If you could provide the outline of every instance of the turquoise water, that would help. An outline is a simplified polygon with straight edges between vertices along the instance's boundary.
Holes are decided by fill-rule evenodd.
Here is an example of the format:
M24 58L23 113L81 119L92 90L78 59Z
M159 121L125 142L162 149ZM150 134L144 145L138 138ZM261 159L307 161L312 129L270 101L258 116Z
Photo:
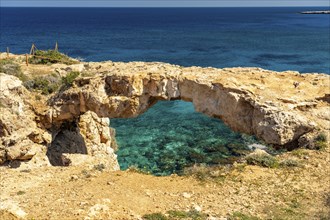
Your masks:
M231 163L239 156L244 155L248 150L247 144L257 142L254 138L234 132L225 125L220 120L209 117L195 111L192 103L181 101L160 101L141 116L131 119L111 119L111 126L116 128L116 138L119 145L118 158L121 169L126 169L131 166L133 166L156 175L167 175L173 173L181 173L184 168L197 164L204 163L209 165Z

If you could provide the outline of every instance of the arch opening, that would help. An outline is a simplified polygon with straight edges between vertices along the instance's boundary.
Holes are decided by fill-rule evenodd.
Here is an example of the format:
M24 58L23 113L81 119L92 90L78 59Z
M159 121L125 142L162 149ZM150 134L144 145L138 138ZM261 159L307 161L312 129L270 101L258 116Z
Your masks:
M221 120L209 117L195 110L192 103L179 100L174 101L159 101L144 113L135 118L123 119L111 119L110 126L116 129L116 139L120 149L117 152L119 164L122 170L132 167L157 175L169 175L173 173L181 174L185 168L190 167L196 164L216 165L223 164L230 164L251 151L250 145L256 143L260 143L255 137L232 131L229 127L224 124Z

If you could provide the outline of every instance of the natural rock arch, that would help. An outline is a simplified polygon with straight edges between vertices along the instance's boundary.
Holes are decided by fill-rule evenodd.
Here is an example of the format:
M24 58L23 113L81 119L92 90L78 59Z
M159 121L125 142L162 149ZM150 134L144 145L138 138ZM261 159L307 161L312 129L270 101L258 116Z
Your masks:
M272 83L266 84L267 77L281 81L276 83L280 91L282 86L288 90L288 94L297 92L292 82L297 79L304 81L307 79L295 72L280 73L254 68L243 68L221 69L191 67L187 68L159 63L130 63L126 64L104 63L97 67L99 73L95 77L83 78L76 80L75 85L71 88L58 94L51 102L52 109L48 114L53 123L59 123L76 118L88 111L95 112L99 117L118 118L134 117L142 113L159 100L175 100L179 99L193 102L196 110L210 116L219 118L235 131L255 135L269 144L282 145L287 145L291 143L296 143L301 136L313 130L317 125L310 121L300 107L310 108L315 106L315 96L313 101L301 103L289 98L284 94L278 98L273 92L277 92ZM104 69L103 73L99 71ZM242 83L250 83L245 85Z
M291 145L295 147L307 145L313 141L312 131L329 130L329 92L330 76L323 74L300 74L296 72L276 72L255 68L235 68L223 69L192 67L183 67L162 63L145 63L141 62L123 63L104 62L100 63L85 63L74 65L55 64L47 67L49 72L56 72L61 75L65 75L69 71L77 70L83 75L92 75L92 77L81 77L76 80L71 87L60 91L46 101L46 96L38 100L34 94L26 90L18 78L0 72L0 164L3 164L28 160L36 166L49 165L49 158L55 158L52 164L84 164L90 166L103 163L108 170L118 170L119 166L115 153L116 146L115 137L115 131L109 127L109 118L124 117L133 117L145 111L159 100L170 100L179 99L193 102L196 110L221 119L234 130L254 135L268 143L283 146ZM76 136L80 139L81 146L76 145L73 149L65 147L61 149L62 144L57 145L58 141L70 145L63 137L70 137L74 143ZM73 133L63 135L66 131Z

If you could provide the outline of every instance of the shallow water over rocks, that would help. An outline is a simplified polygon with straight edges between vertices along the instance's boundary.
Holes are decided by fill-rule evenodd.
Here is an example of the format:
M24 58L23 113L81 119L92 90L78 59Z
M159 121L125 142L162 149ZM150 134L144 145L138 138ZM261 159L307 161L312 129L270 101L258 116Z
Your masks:
M133 166L156 175L168 175L174 173L181 173L185 167L203 163L210 165L231 163L239 157L250 151L248 144L258 143L256 139L250 136L234 132L224 124L221 120L212 118L195 111L192 103L181 101L160 101L143 114L135 118L127 119L111 119L111 127L116 128L116 138L119 146L118 155L118 159L121 169L126 169Z

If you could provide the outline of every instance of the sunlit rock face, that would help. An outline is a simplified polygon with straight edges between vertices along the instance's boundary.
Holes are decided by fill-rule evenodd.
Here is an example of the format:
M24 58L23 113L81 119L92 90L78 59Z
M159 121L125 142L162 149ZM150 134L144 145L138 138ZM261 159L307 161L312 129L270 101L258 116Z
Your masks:
M51 109L48 114L54 124L69 120L73 120L87 111L95 112L99 117L120 118L134 117L142 113L159 100L179 100L192 101L197 111L222 119L232 130L254 135L270 144L281 145L289 145L298 142L299 137L313 130L317 127L322 127L329 122L329 117L324 114L329 108L329 103L321 99L327 96L329 80L329 76L322 74L306 74L302 75L296 72L276 72L255 68L235 68L223 69L192 67L187 68L163 63L145 63L141 62L125 63L117 63L107 62L103 63L90 63L85 65L89 72L95 73L94 77L77 79L73 87L58 94L51 102ZM325 117L316 117L321 114Z
M102 164L109 170L118 170L119 166L114 152L117 146L115 142L114 131L109 128L109 118L125 118L134 117L144 112L159 100L178 100L191 101L197 110L210 116L222 119L232 130L254 135L268 143L280 146L298 146L299 139L316 130L329 130L330 119L329 112L329 88L330 80L329 75L321 74L300 74L296 72L276 72L255 68L233 68L223 69L192 67L183 67L162 63L148 63L140 62L124 63L103 62L99 63L82 63L79 70L82 73L70 88L62 89L51 97L40 97L26 90L18 78L0 73L0 164L8 163L12 166L20 166L21 162L30 161L29 165L33 166L50 165L79 165L84 164L91 166ZM39 66L27 67L36 70L40 68L50 73L55 72L59 69L64 70L73 68L62 63L49 66ZM87 73L88 77L83 77L83 73ZM20 162L14 165L13 161Z
M13 76L0 73L0 153L0 165L8 161L17 161L17 163L11 166L18 166L21 161L29 160L33 157L33 163L47 165L49 161L45 157L46 147L51 141L51 133L38 125L38 117L31 106L34 101L34 97L27 91L20 80Z
M23 169L50 165L61 166L76 165L93 166L102 164L102 169L114 170L118 170L119 166L117 161L117 157L114 152L117 147L114 135L114 131L109 127L109 118L99 118L94 112L86 112L77 119L73 121L68 121L64 122L58 127L51 125L45 114L49 108L45 104L47 100L38 100L44 97L34 95L25 88L20 80L16 77L0 73L0 101L1 105L0 110L0 164L7 164L11 167L19 167ZM50 127L47 130L45 125Z

